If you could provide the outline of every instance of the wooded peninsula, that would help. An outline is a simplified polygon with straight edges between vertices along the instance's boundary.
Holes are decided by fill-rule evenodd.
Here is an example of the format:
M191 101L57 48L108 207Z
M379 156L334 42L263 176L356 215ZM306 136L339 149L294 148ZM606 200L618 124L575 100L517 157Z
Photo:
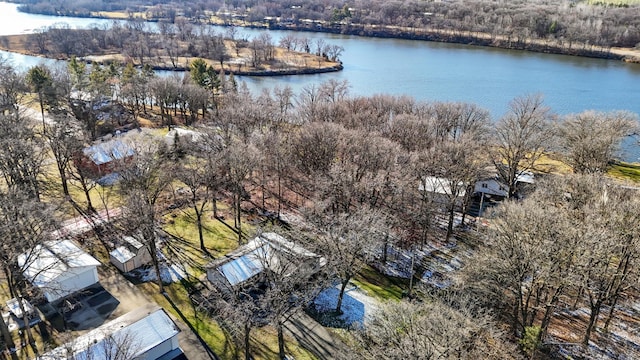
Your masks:
M144 22L133 21L123 25L115 23L109 28L71 29L63 25L49 27L33 34L12 35L0 37L0 49L18 53L67 60L73 57L89 62L95 62L100 64L119 63L131 63L137 66L148 66L155 70L186 71L193 60L200 58L205 60L216 72L233 73L237 75L262 76L309 74L337 71L343 69L339 59L343 49L339 46L326 44L312 53L310 43L296 51L290 45L286 48L277 47L269 34L264 34L254 39L239 38L233 32L227 37L211 31L176 33L168 30L157 33L148 31Z

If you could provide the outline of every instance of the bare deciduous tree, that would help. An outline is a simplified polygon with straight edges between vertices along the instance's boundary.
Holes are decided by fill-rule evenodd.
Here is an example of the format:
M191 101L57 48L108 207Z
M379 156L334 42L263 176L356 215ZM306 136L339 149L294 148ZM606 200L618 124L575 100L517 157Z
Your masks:
M44 144L41 137L37 136L34 130L28 120L17 113L9 115L0 114L0 125L4 130L0 136L0 172L6 184L9 188L18 189L25 191L38 200L42 192L42 188L40 176L42 173L42 168L45 157Z
M637 116L627 112L615 112L605 113L593 111L587 111L582 113L570 115L559 125L559 138L568 163L573 169L575 173L601 173L606 172L610 162L616 155L623 138L637 132L638 128Z
M119 188L124 197L126 218L129 232L148 248L156 274L160 293L164 291L160 268L159 250L157 244L158 200L168 184L172 181L172 171L168 168L165 160L161 158L158 152L158 145L153 143L139 145L132 159L124 161L119 167L118 172L121 178Z
M33 198L31 194L22 190L10 188L7 192L0 193L0 234L3 239L0 250L0 265L4 274L4 280L11 296L17 300L19 307L24 315L25 329L30 346L37 356L38 350L29 323L28 314L22 301L28 296L30 286L22 273L32 265L39 253L39 249L46 241L51 239L51 231L55 229L56 223L53 217L53 210L51 206ZM3 320L0 324L0 329L5 336L5 345L14 346L11 337L7 338L5 332L6 324ZM49 270L46 268L41 271Z
M248 194L245 188L245 183L250 177L257 165L257 152L254 146L250 144L243 144L236 140L234 144L228 144L224 151L223 160L226 175L226 179L225 183L229 188L233 195L234 224L238 233L238 241L241 245L243 236L242 231L242 222L241 218L242 212L242 202L247 199Z
M479 312L474 312L474 305L458 299L455 307L440 299L434 298L422 303L413 303L405 301L387 303L373 315L373 319L366 326L357 332L357 352L362 358L403 359L472 359L476 358L511 359L515 357L514 350L507 342L505 337L489 315Z
M335 273L340 282L340 290L335 311L340 313L345 289L349 282L368 261L374 258L375 253L382 245L388 231L388 227L385 216L382 212L365 208L360 208L350 213L327 213L322 209L314 209L307 216L310 222L315 223L321 235L317 239L327 258L329 271Z
M553 138L553 129L551 125L551 119L550 110L543 103L542 95L528 95L515 98L510 104L509 111L497 122L494 133L495 144L490 150L492 160L501 179L508 187L510 197L517 193L516 185L518 177L524 172L533 168L536 162L548 148Z

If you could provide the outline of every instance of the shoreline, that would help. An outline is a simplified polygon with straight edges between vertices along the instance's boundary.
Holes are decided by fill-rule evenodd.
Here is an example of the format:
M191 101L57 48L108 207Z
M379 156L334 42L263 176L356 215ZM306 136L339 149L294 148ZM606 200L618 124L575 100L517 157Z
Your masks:
M283 25L275 24L267 26L246 25L241 27L261 29L285 30L339 34L365 37L398 39L422 41L490 47L507 50L516 50L552 54L594 58L622 61L628 63L640 63L640 50L636 51L631 48L627 48L590 46L587 48L585 44L573 44L576 46L569 49L563 47L556 43L551 43L536 39L510 39L498 36L493 36L489 34L464 31L429 29L422 29L418 31L407 31L398 27L384 27L353 25L347 25L338 27L316 24L315 27L291 25Z
M492 47L507 50L514 50L612 60L640 64L640 51L632 48L606 47L576 43L566 49L560 41L550 42L539 39L532 39L510 38L503 35L497 35L459 30L425 29L417 29L394 26L347 24L327 24L316 22L298 25L294 24L270 23L254 24L238 23L230 24L209 22L208 25L228 27L233 26L256 29L277 30L282 30L349 35L363 37L400 39ZM89 18L113 20L126 20L125 18L105 15L102 11L98 13L65 15L29 13L28 14L54 16L62 18L69 17ZM261 75L264 76L295 75L299 72L283 73L277 71L267 70L273 75ZM336 66L335 69L328 69L324 71L310 71L303 74L340 71L343 66ZM157 22L161 19L143 19L147 22ZM257 74L248 76L262 76Z
M234 70L236 63L230 62L225 63L222 69L226 75L232 74L239 76L267 77L276 76L310 75L342 71L344 69L342 61L325 61L325 63L316 67L291 67L281 63L278 67L266 68L253 68L240 65ZM64 61L69 61L71 57L60 55L49 55L38 53L28 49L24 45L28 34L22 34L20 35L12 35L0 36L0 50L13 53L41 58ZM114 62L123 62L121 53L107 53L100 54L93 54L77 57L77 59L88 64L95 62L101 65L107 65ZM149 64L154 71L167 71L184 72L189 71L187 64L197 57L186 57L181 64L172 65L162 61ZM221 69L220 64L210 59L203 59L213 64L214 68L218 73ZM138 67L141 65L135 62L134 66Z
M253 76L258 77L262 76L266 77L273 76L309 75L342 71L344 69L341 61L337 65L328 67L297 69L272 69L268 70L240 71L233 71L230 69L223 69L226 75L232 74L235 76ZM189 71L186 67L174 67L157 65L153 66L152 64L151 68L156 71L171 71L182 72Z

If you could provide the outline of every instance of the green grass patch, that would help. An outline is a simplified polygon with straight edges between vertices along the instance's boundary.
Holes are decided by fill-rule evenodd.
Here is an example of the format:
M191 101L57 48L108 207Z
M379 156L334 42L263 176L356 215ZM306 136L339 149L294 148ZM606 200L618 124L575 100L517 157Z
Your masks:
M370 295L381 300L400 300L402 297L403 291L408 288L408 280L400 278L386 276L369 266L367 266L359 272L359 274L351 281L357 286L365 291Z
M227 339L226 335L220 327L212 318L200 313L192 306L186 290L182 284L178 283L171 284L164 287L165 291L173 303L173 305L162 295L158 293L157 285L153 283L146 283L139 286L141 286L145 292L152 296L155 301L168 312L177 318L187 322L201 337L210 347L213 351L223 359L233 359L235 355L235 348L232 341Z
M635 182L640 182L640 164L633 163L617 162L612 165L607 173L611 176L620 179L629 180Z
M225 254L238 246L237 234L228 226L220 220L212 218L212 214L210 206L202 216L204 244L206 248L210 251L212 255L217 256ZM198 231L195 212L192 208L186 205L181 208L175 210L171 213L164 216L165 223L164 230L187 241L191 244L196 247L200 246Z
M190 271L197 277L203 273L205 265L213 259L224 255L238 247L238 235L233 229L233 224L212 217L211 204L205 211L202 217L204 245L210 256L206 255L201 251L195 212L190 206L185 205L165 215L163 229L174 238L174 248L178 248L178 256L182 264L190 265ZM253 234L255 227L249 224L247 220L243 218L243 234ZM225 209L218 204L220 211Z
M167 311L177 318L189 323L192 327L221 359L236 359L236 349L235 345L214 319L197 311L192 305L183 284L175 283L164 287L173 304L168 301L163 295L159 294L156 284L152 283L141 284L144 291L151 295L156 302ZM277 358L278 351L277 334L274 328L268 326L252 330L252 354L254 359L260 360ZM293 339L285 338L287 353L291 355L298 360L307 360L316 359L313 355L303 348ZM244 352L241 350L237 355L243 357Z

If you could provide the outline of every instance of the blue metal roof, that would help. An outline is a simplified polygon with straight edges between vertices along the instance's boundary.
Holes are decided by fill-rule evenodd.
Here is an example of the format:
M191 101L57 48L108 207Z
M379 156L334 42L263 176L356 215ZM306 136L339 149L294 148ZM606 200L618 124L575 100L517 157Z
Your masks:
M121 141L119 140L113 140L101 143L100 143L84 149L83 153L93 161L96 165L100 165L111 162L115 160L120 160L134 155L133 149Z
M264 270L265 259L267 258L269 250L269 246L262 246L246 254L224 264L219 267L218 270L227 280L232 285L236 285L245 281L246 281Z

